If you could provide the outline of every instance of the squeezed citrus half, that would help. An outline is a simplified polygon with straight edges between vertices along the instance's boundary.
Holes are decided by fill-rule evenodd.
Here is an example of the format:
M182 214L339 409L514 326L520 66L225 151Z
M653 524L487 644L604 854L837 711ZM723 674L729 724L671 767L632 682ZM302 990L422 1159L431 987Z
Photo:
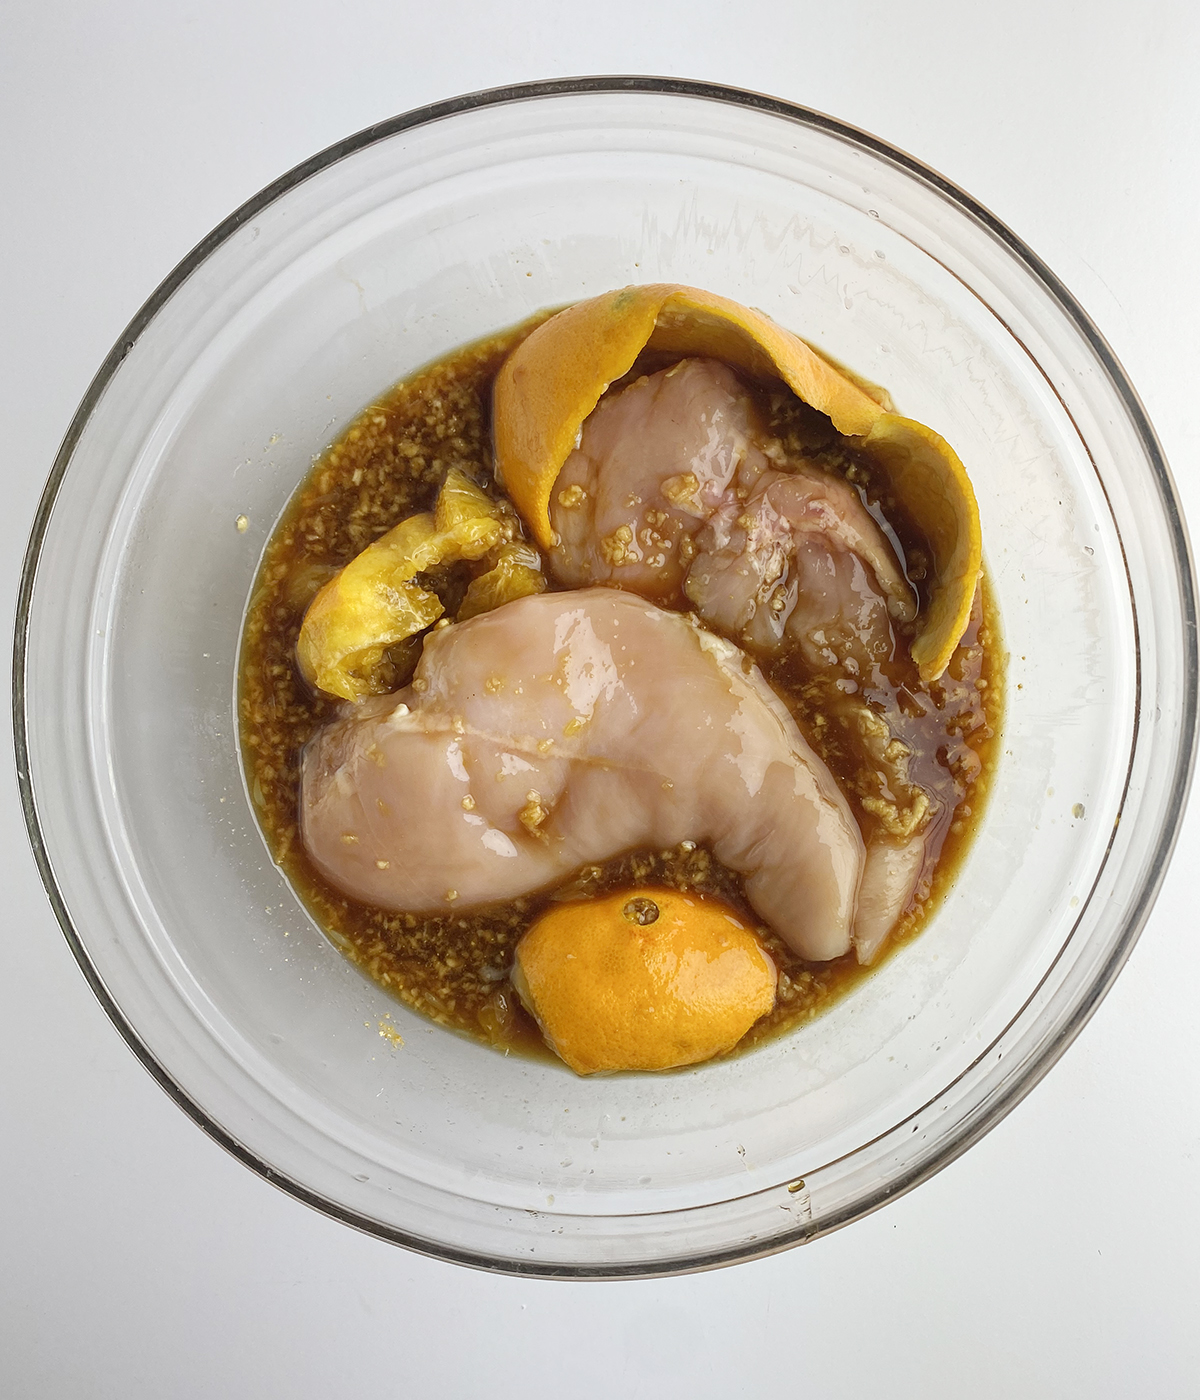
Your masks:
M720 899L663 888L648 887L622 891L599 899L557 906L538 920L518 945L512 982L553 1050L578 1074L623 1070L663 1070L701 1062L732 1048L775 1001L775 964L742 918Z

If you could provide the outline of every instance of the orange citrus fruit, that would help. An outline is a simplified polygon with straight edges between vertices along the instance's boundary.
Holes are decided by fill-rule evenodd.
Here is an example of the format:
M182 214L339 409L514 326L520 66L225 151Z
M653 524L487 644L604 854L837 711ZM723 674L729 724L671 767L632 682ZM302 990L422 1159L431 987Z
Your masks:
M662 888L649 887L622 891L596 900L559 905L538 920L518 945L512 982L553 1050L578 1074L623 1070L663 1070L700 1062L731 1048L775 1002L776 966L744 921L720 899Z
M684 356L703 355L719 359L757 379L782 379L803 401L829 417L838 432L852 438L883 467L903 508L927 537L933 554L931 601L911 651L924 679L936 679L945 669L967 623L981 565L981 537L976 500L964 468L949 444L927 427L892 412L887 394L844 370L762 313L711 293L673 283L626 287L571 306L543 323L508 358L496 379L493 421L497 468L505 487L540 544L553 547L548 508L555 481L585 421L611 383L628 372L644 348Z

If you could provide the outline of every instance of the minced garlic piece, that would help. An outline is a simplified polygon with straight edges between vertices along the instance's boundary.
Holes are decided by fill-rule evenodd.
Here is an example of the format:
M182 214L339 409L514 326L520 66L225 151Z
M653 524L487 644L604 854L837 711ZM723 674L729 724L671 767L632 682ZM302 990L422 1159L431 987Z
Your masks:
M540 794L535 790L530 790L527 794L526 803L518 813L518 818L521 823L530 834L545 839L545 833L540 829L550 813L550 808L544 803Z
M878 798L867 797L862 799L862 808L875 816L890 836L907 839L917 832L927 819L930 808L929 799L923 791L917 790L910 805L906 807Z
M693 502L699 489L699 481L694 472L688 472L671 476L663 481L660 488L662 495L674 505Z
M618 527L608 536L602 538L600 542L602 552L606 561L612 566L620 566L630 559L637 560L636 550L629 548L634 542L633 531L629 525L625 524Z

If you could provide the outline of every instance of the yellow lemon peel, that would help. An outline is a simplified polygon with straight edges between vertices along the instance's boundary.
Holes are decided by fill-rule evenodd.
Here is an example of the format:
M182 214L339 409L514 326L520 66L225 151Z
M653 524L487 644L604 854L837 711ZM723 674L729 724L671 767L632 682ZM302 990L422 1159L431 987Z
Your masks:
M385 651L435 623L445 610L437 596L413 582L415 575L439 565L481 558L502 540L504 524L501 508L457 468L451 469L433 510L407 518L361 552L319 591L305 614L297 646L297 658L305 679L327 693L354 701L377 692L373 677Z
M623 1070L663 1070L704 1061L731 1048L774 1003L777 973L773 962L744 921L719 899L662 888L646 887L622 891L600 899L559 905L536 922L517 947L512 981L554 1051L578 1074Z
M927 536L934 556L930 602L912 650L923 680L934 680L944 672L966 625L981 566L981 536L976 500L965 470L950 446L932 430L894 413L888 394L828 359L763 314L714 294L672 283L627 287L571 306L543 323L508 357L496 380L493 428L498 475L538 542L553 547L548 508L554 483L586 420L609 385L627 373L643 350L718 358L754 378L780 378L806 403L829 417L837 431L853 439L885 470L905 511Z
M541 557L533 547L523 540L515 540L501 545L492 552L494 566L471 582L455 619L463 621L521 597L539 594L547 588Z

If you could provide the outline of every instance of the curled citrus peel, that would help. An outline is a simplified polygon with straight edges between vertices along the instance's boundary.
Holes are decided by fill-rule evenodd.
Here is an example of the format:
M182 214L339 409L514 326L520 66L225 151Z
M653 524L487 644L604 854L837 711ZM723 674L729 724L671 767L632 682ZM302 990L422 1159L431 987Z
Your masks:
M512 979L519 996L536 1019L548 1044L578 1074L623 1070L664 1070L703 1061L730 1049L774 1005L777 973L773 962L744 921L719 899L662 888L646 887L622 891L603 898L557 906L538 920L518 945Z
M536 550L512 536L517 522L460 470L451 467L432 511L410 516L365 549L319 590L305 615L297 645L297 660L308 683L342 699L357 700L378 692L375 676L386 650L416 635L440 618L445 608L437 596L414 581L416 575L442 565L487 558L493 567L471 582L458 617L471 616L545 587Z
M898 503L927 537L933 556L930 602L911 650L923 680L934 680L943 673L967 624L981 564L981 537L976 500L965 470L951 447L929 428L893 413L888 395L838 367L763 314L714 294L672 283L627 287L571 306L542 324L508 358L496 379L493 427L498 475L537 540L548 550L553 544L548 510L554 483L585 421L611 383L629 372L642 350L714 357L757 379L781 379L806 403L829 417L837 431L851 438L885 470Z

